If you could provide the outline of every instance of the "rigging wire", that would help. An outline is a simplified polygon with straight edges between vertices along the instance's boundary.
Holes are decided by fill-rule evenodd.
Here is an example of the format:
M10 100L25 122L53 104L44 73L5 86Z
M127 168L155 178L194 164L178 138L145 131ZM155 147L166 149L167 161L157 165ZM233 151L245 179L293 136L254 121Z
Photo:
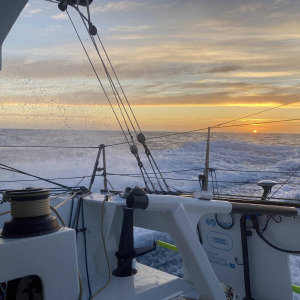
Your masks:
M69 18L75 31L80 42L88 59L93 70L98 80L99 84L100 84L108 102L109 102L110 106L111 107L120 127L127 142L129 146L130 147L131 147L130 143L126 134L115 111L109 98L100 79L96 70L93 64L81 39L72 19L68 11L66 9ZM152 186L153 187L154 187L145 169L144 168L142 163L139 158L138 153L135 154L133 153L136 158L138 162L138 167L139 165L140 169L146 188L149 189L147 182L143 173L143 171L144 171L146 175ZM127 128L128 130L128 125ZM132 138L131 134L130 135Z
M102 203L101 222L101 237L106 260L108 271L108 277L107 281L91 298L91 300L92 300L101 292L108 286L111 280L111 269L107 251L105 238L104 235L104 210L105 202L109 200L108 199L107 197Z
M117 75L112 64L104 46L97 32L97 36L105 54L113 72L115 76L117 81L126 101L134 119L138 128L140 132L142 132L138 122L134 113L129 102L121 84Z
M145 152L145 153L152 168L154 174L162 191L164 191L160 184L158 177L153 166L154 163L154 165L160 176L160 177L164 184L168 192L172 192L171 191L167 183L155 161L153 156L152 156L151 152L146 143L146 139L143 133L139 133L137 136L138 141L141 143L144 148ZM153 164L151 163L153 162ZM151 161L152 159L152 162Z
M98 33L97 31L97 36L100 44L106 57L107 61L108 61L111 68L119 86L125 99L131 113L140 132L142 132L142 131L137 120L135 115L130 104L122 86L113 66L106 50ZM114 86L114 88L117 93L120 100L129 120L136 134L136 130L134 126L135 125L133 125L121 98L113 81L99 52L98 47L96 49L104 67L106 72L108 73L110 79ZM85 19L89 24L89 20L85 18L84 14L82 14L78 7L79 6L75 7L74 7L78 12L80 14L81 18ZM93 40L94 45L96 46L96 43L94 37L90 35L90 36Z
M88 34L89 34L91 40L100 59L105 72L110 84L117 103L129 135L131 138L133 145L130 149L132 153L136 158L141 172L144 179L145 186L149 189L147 185L147 182L143 173L144 172L153 189L155 190L155 187L152 182L138 155L137 147L132 148L135 144L124 115L123 110L126 114L129 121L136 134L136 130L133 124L125 106L112 79L101 55L96 42L85 21L87 19L82 17L83 15L78 8L73 6L76 9L80 16ZM165 184L168 190L169 189L159 170L157 165L152 155L147 155L150 164L153 172L155 173L155 170L151 161L151 158L161 176L161 178ZM87 52L78 33L69 13L67 12L69 18L84 49L87 56L88 56ZM95 74L97 74L94 66L89 57L88 58L93 68ZM121 128L125 137L129 143L128 139L123 128ZM102 90L105 92L102 84L99 77L97 77L99 82L102 86ZM107 94L105 93L107 100L110 102L111 108L112 106ZM89 18L87 21L90 28L91 24ZM158 184L162 190L162 188L157 177ZM129 102L125 94L127 103ZM107 53L103 47L105 52L108 58ZM120 121L118 120L119 125L121 125ZM115 116L117 119L117 115L115 112ZM99 35L98 36L98 37L101 42ZM113 71L116 77L114 69ZM117 79L118 83L120 81ZM124 92L122 88L120 89ZM108 57L109 62L111 63ZM144 148L146 149L143 143ZM103 46L102 41L101 44Z
M240 118L231 120L227 122L222 123L212 126L209 127L212 128L222 128L218 126L227 124L231 122L243 119L247 117L262 113L268 111L285 106L286 106L293 103L299 102L300 100L295 100L272 108L255 113L250 115L244 116ZM171 133L169 134L165 134L153 137L146 138L148 139L146 140L156 139L167 138L171 136L180 135L185 135L191 133L197 132L199 131L203 131L208 129L208 127L204 127L206 128L201 128L187 131ZM246 126L258 124L263 124L261 123L254 123L252 124L241 124L238 126ZM288 121L286 120L279 120L277 121L273 121L275 122ZM295 121L300 120L300 119L289 119L290 121L294 120Z
M295 171L279 171L265 170L267 171L263 170L249 170L233 169L229 169L215 168L215 170L229 172L242 172L259 173L266 173L283 174L290 174Z
M64 149L99 149L99 146L68 146L50 145L0 145L0 148L45 148ZM119 142L105 145L105 147L110 147L128 144L127 141L125 142Z
M100 147L98 146L64 146L46 145L0 145L0 148L47 148L64 149L97 149ZM124 144L124 142L121 143Z
M90 37L94 45L99 57L101 61L107 77L109 81L116 100L125 123L129 134L133 143L134 143L132 134L131 133L128 125L122 110L122 107L130 123L132 128L136 135L137 135L136 129L135 128L123 102L115 85L109 73L100 53L94 37L90 35Z
M63 201L54 207L56 209L57 209L63 205L71 199L75 199L73 198L81 192L82 191L77 191L79 192L74 193L67 198ZM60 195L62 196L55 197L56 198L63 196L65 194ZM55 199L53 198L49 199L51 200Z
M85 20L86 20L90 27L91 22L90 21L90 15L88 19L84 18L84 16L79 9L78 6L76 7L73 6L80 16L84 26L92 42L97 53L110 84L116 101L118 105L129 134L131 138L132 139L133 139L125 118L121 107L120 102L126 114L128 119L130 122L134 131L136 132L134 125L133 125L125 107L116 87L113 81L101 55L98 47L94 37L87 26ZM99 36L97 32L98 38Z
M63 177L51 178L47 178L47 180L61 180L80 179L84 179L92 177L92 175L85 175L81 176ZM0 183L8 183L25 182L33 182L40 181L40 179L24 179L20 180L0 180ZM195 170L200 170L198 169L191 169L187 170L183 170L167 171L162 171L162 173L167 174L165 173L170 173L185 172ZM101 174L96 174L97 177L104 176ZM132 175L140 176L140 174L129 174ZM71 189L73 189L77 186L79 185L77 184L76 186ZM112 185L109 183L112 188L113 189ZM112 174L115 175L119 175L117 174ZM154 173L150 173L148 174L152 174ZM122 176L126 176L128 175L124 175ZM123 175L121 174L120 174L121 176Z
M88 0L86 0L86 5L88 18L89 27L91 25L91 21L89 20L91 20L90 13L89 4ZM79 9L78 6L79 0L77 0L77 4L76 8Z
M298 99L299 100L295 100L267 109L251 114L225 122L212 126L209 127L214 128L215 128L223 125L249 117L269 111L295 103L299 102L300 100ZM112 69L120 88L128 105L133 116L140 131L142 131L141 130L138 123L134 113L128 100L120 82L112 64L107 53L103 44L97 32L97 36L100 43L103 49L109 63ZM90 24L91 24L90 20L90 16L89 5L88 1L86 0L87 4L87 8L88 18L85 17L80 11L78 7L78 3L77 1L77 6L71 5L69 6L71 6L77 10L81 16L83 18ZM49 0L45 0L45 1L57 4L59 3L59 1ZM195 130L192 131L200 131L199 130L199 129Z
M117 176L134 177L140 177L140 174L134 173L106 173L108 175L113 176ZM252 184L257 184L257 182L255 181L233 181L223 180L219 180L216 182L223 183L235 183ZM172 180L183 180L190 181L199 182L199 179L195 179L177 178L169 178L169 177L165 179ZM211 180L208 182L215 182L215 180ZM103 175L99 175L97 176L101 176Z
M168 191L170 191L170 190L157 165L153 156L152 155L150 150L145 143L146 139L143 133L142 132L140 127L135 116L128 100L121 85L113 67L109 58L102 42L98 34L97 32L97 34L98 38L101 45L112 69L115 76L120 87L124 97L138 127L140 132L137 136L138 140L143 146L145 150L145 153L147 157L153 172L154 173L159 186L162 192L163 190L157 175L155 171L155 167L158 172ZM136 134L138 134L137 133L128 114L123 102L118 93L118 97L119 97L123 107L132 126ZM103 60L101 59L101 60L103 64ZM114 85L115 89L117 88Z
M53 200L66 195L70 193L68 192L60 194L53 196L55 197L48 198L51 200ZM74 196L79 192L72 194L71 197L74 195ZM60 207L58 206L59 207L54 207L56 208Z
M31 174L14 168L8 166L4 164L0 163L0 169L6 170L9 171L14 172L25 175L41 180L58 186L66 189L71 190L69 187L58 183L51 180L50 180L37 176Z
M147 140L159 139L171 137L179 135L186 135L192 133L198 132L200 131L204 131L208 130L208 127L204 127L206 128L201 128L188 131L177 132L166 134L164 134L152 137L148 137ZM218 128L222 128L239 127L244 126L257 125L269 123L289 122L292 121L299 121L300 119L295 118L295 119L276 120L274 121L258 122L254 123L240 124L227 126L217 127ZM106 147L110 147L118 145L120 145L123 143L116 143L114 144L106 145ZM209 128L216 128L216 126L213 126Z
M59 195L63 192L66 192L66 189L60 189L46 188L52 191L52 193L50 194L55 195ZM2 194L9 189L2 189L1 191L0 189L0 194ZM75 189L71 187L73 190L74 191Z
M249 184L257 184L257 182L251 181L230 181L220 180L216 181L215 179L213 180L208 181L210 182L223 183L236 184L240 184L244 185ZM132 177L135 178L141 177L141 175L136 173L137 174L129 173L130 174L122 173L106 173L107 175L116 176ZM34 182L42 180L43 179L37 179L33 180L27 179L23 179L25 180L14 180L0 181L0 183L8 183L27 182ZM59 179L60 180L80 179L84 179L92 176L90 175L86 175L88 176L80 176L68 177L52 178L55 180ZM177 181L198 182L200 181L197 179L176 178L174 178L168 177L167 180ZM78 186L73 186L75 187L70 187L71 190L73 190ZM291 185L297 185L297 183L288 183ZM99 175L94 175L98 177L103 176L102 174L101 174ZM109 181L109 183L112 189L114 189L111 184ZM156 178L154 177L150 177L151 179ZM280 182L279 182L278 184L284 184ZM163 172L166 173L172 173L170 172Z
M233 181L219 180L216 182L221 183L240 184L257 184L257 182L249 181ZM140 177L142 176L138 174L126 173L106 173L107 175L114 176L120 176L131 177L135 178L136 177ZM178 181L196 182L200 182L199 181L198 179L175 178L169 178L168 176L167 180ZM298 183L289 183L292 185L298 185ZM211 180L210 180L209 182L215 182ZM153 177L152 177L150 178L155 178ZM280 182L279 184L281 184Z
M120 111L128 133L130 137L135 150L134 153L131 147L131 151L132 153L136 158L142 174L145 173L149 182L154 190L155 190L155 188L150 179L145 168L140 160L137 149L130 130L125 117L123 111L124 110L130 123L132 127L132 128L137 135L136 130L130 118L122 100L110 75L104 62L101 55L95 40L91 33L90 33L79 9L75 9L78 11L81 17L83 23L90 38L101 61L102 65L110 84L112 90ZM150 162L153 172L155 172L152 165L150 160ZM145 179L144 181L147 188L147 183ZM158 182L159 186L160 186L159 180Z
M46 0L44 1L53 3L57 4L60 3L52 0Z
M23 145L25 146L17 145L0 145L0 148L47 148L68 149L97 149L100 147L98 146L58 146L52 145L54 146L46 145ZM164 134L152 137L147 137L147 140L158 139L167 138L173 136L180 135L184 135L200 131L204 131L208 129L208 127L204 127L206 128L202 128L188 131L171 133L169 134ZM243 126L258 125L266 123L270 123L274 122L275 123L293 121L299 121L300 119L287 119L285 120L279 120L254 123L241 124L229 126L228 127ZM112 147L121 145L128 144L127 140L126 142L121 142L109 144L105 145L105 147ZM221 128L225 128L225 126L223 127L219 127ZM215 169L218 170L222 170L220 169ZM210 127L213 128L215 127Z
M223 125L228 124L228 123L243 119L247 117L252 116L268 111L278 108L286 106L293 103L299 102L300 100L295 100L272 108L255 113L250 115L244 116L240 118L234 119L227 122L222 123L212 126L209 127L212 128L222 128L219 126ZM148 140L154 139L163 138L171 136L188 134L190 133L207 130L209 128L207 127L203 128L201 128L188 131L173 133L157 136L148 138ZM261 123L245 124L246 125L242 124L236 126L246 126L258 124L263 124L262 121ZM274 122L288 121L289 120L279 120L277 121L270 121L276 123ZM289 119L290 122L291 121L293 120L296 121L300 120L300 119Z
M71 23L73 27L84 51L93 70L96 77L100 85L109 104L112 110L121 129L124 135L126 140L130 147L130 143L119 120L111 102L106 92L98 74L85 47L82 41L71 17L67 9L66 11L68 16Z
M62 146L34 145L23 145L25 146L17 145L0 145L0 148L48 148L69 149L97 149L100 147L96 146ZM208 129L208 127L204 127L206 128L202 128L188 131L169 133L156 136L152 137L147 137L147 140L160 139L178 135L184 135L200 131L204 131ZM285 120L265 121L269 123L275 122L273 123L275 123L291 121L299 121L300 119L287 119ZM266 123L264 122L260 122L258 123L241 124L229 126L228 127L242 126L257 125L258 125ZM114 143L105 145L105 147L112 147L121 145L128 144L128 142L117 142L119 143ZM225 126L223 127L219 127L221 128L225 128ZM214 128L214 125L213 127L210 128Z
M56 209L57 208L55 208L50 205L50 210L51 208L52 212L56 213L55 214L61 222L61 223L65 228L66 226L66 224L61 216Z
M254 116L258 114L260 114L264 112L270 111L278 108L286 106L290 104L296 103L300 101L300 99L298 99L284 104L264 110L251 114L238 118L225 122L212 126L211 127L211 128L215 128L232 122L241 120L248 117Z
M84 24L92 42L99 57L101 61L103 68L104 69L109 82L114 95L114 97L121 113L122 117L127 129L129 135L134 145L133 137L129 128L128 124L124 115L123 110L126 114L128 119L131 124L132 128L135 132L136 134L136 131L133 125L131 120L128 115L127 111L119 94L113 82L105 64L100 53L97 45L94 38L89 32L88 28L87 28L85 23L83 19L82 18L83 24Z
M287 174L296 173L294 174L300 173L300 170L296 171L284 171L262 170L248 170L236 169L232 169L214 168L214 170L218 171L231 172L260 173L281 174ZM172 170L166 171L161 171L162 174L178 173L196 171L203 171L203 168L189 168L191 169ZM61 177L51 178L47 178L47 180L60 180L79 179L83 179L92 177L92 175L84 175L80 176ZM40 179L23 179L21 180L0 180L0 183L6 183L23 182L40 181ZM119 173L120 176L127 176L127 174L125 174ZM100 175L94 175L98 177L103 176L104 175L98 174ZM134 175L138 176L139 174L135 173L137 174L128 174L130 175ZM153 173L149 172L149 175L153 175ZM114 175L118 175L116 174L111 174ZM107 173L110 174L112 173Z
M0 183L9 183L26 182L35 182L43 180L41 179L19 179L15 180L1 180ZM86 176L82 176L66 177L52 178L48 179L47 177L47 180L62 180L79 179L84 179L90 177L92 177L92 175L88 175ZM75 187L71 187L71 189L73 189L77 187L76 185ZM97 176L103 176L101 175L94 175ZM2 169L1 167L0 169ZM5 168L4 170L6 170Z
M107 181L113 191L116 190L114 188L108 179L107 180ZM101 175L100 174L100 176L101 176Z
M268 197L269 200L272 199L272 198L282 187L288 183L288 180L289 182L291 178L294 177L295 174L300 170L300 166L293 172L294 173L290 175L284 183L282 183L282 184L272 195Z
M81 39L72 19L67 9L66 11L67 13L70 21L82 46L83 49L88 59L96 77L97 77L98 81L113 112L121 129L126 140L130 148L131 146L131 145L118 117L108 96L103 85L97 72L93 64ZM139 158L138 154L135 155L135 156L138 162L139 167L143 177L146 188L149 189L147 182L144 176L143 171L144 171L153 188L153 184L150 179Z
M217 128L227 128L238 127L245 126L256 125L267 124L276 123L285 122L296 121L300 121L300 118L296 118L294 119L288 119L280 120L268 121L252 123L242 124L232 125L220 126Z
M165 134L157 136L147 138L147 140L158 139L164 138L177 135L180 135L192 133L200 131L204 131L208 129L208 127L204 127L206 128L202 128L188 131L180 132L176 132L168 134Z
M86 175L82 176L63 177L53 178L46 178L32 179L12 180L8 180L0 181L0 183L5 183L26 182L45 181L51 182L54 180L61 180L80 179L80 183L83 179L91 177L91 175ZM278 173L289 174L292 172L282 171L261 171L249 170L227 169L215 169L217 170L228 171L251 172L274 173ZM211 182L219 183L240 184L255 184L258 182L246 181L217 181L215 177ZM107 175L116 176L136 177L140 177L140 174L126 173L107 173ZM165 174L170 173L177 173L192 171L197 171L201 169L195 168L178 170L168 171L161 171ZM198 180L182 178L167 178L168 180L177 181L184 181L197 182ZM282 183L280 182L277 184L282 184L282 186L288 182L291 178L291 177L295 177L295 173L299 172L299 168L293 172L293 173L288 180ZM2 169L12 171L11 169L0 167ZM72 190L76 188L79 183L74 187L69 188ZM288 183L291 185L297 184L295 183ZM110 182L109 183L112 189L113 188ZM14 172L19 173L18 170ZM97 177L103 175L96 175ZM273 198L275 192L271 197ZM153 174L152 172L148 175ZM22 172L19 174L23 174Z
M120 105L121 104L136 134L135 128L132 123L125 106L111 77L103 60L94 37L92 35L90 29L92 25L90 16L89 5L88 0L86 0L88 19L80 12L77 1L77 6L71 5L73 7L77 10L92 41L104 68L107 77L109 81L117 103L119 107L122 116L128 132L134 146L133 136L132 136ZM211 128L221 128L230 127L245 126L262 124L271 123L293 121L299 121L300 119L294 119L271 121L267 121L258 123L248 124L231 125L223 126L230 123L236 121L265 112L288 105L293 103L300 102L297 100L274 107L261 111L256 113L250 114L241 118L238 118L212 126ZM128 100L124 92L117 76L109 58L96 29L96 34L108 61L120 87L137 124L140 131L141 131L130 105ZM68 16L73 26L85 52L96 75L106 97L110 104L113 111L114 110L107 95L95 69L81 40L73 22L67 10ZM151 158L167 188L168 189L167 185L151 154L147 153L147 146L143 143L144 149L150 163L152 170L156 178L161 189L162 189L156 173L151 161ZM137 159L140 170L146 186L147 188L147 183L144 176L143 169L149 181L152 185L154 187L148 174L142 164L138 155L137 151L133 153ZM115 112L115 117L116 117L120 125L124 135L127 141L130 146L130 144L116 113ZM87 27L86 21L89 25L89 29ZM188 131L190 132L199 131L199 130ZM50 1L48 2L58 3L54 1ZM282 186L273 194L274 195ZM214 181L213 176L211 181ZM291 176L286 182L292 177ZM135 147L136 151L138 149Z
M12 211L9 210L1 213L0 212L0 216L2 216L10 213Z
M114 94L116 100L127 128L127 130L131 138L133 145L135 145L134 141L126 121L121 107L122 106L132 127L132 128L137 136L138 140L143 146L147 157L153 172L155 175L156 179L161 191L164 191L157 176L154 167L155 166L163 181L168 191L169 188L160 171L150 151L145 143L146 139L142 132L138 135L125 106L110 75L99 51L98 47L94 38L90 33L81 15L82 20L89 35L92 41L100 59L109 81ZM100 42L105 53L107 54L98 34L97 34ZM128 104L129 102L121 86L121 88ZM118 82L119 81L116 75L112 66L111 66L116 77ZM140 131L141 131L136 119L134 115L134 117ZM149 179L145 168L144 171ZM108 55L107 57L110 63L110 61ZM151 186L155 189L153 185ZM119 101L121 105L120 107ZM130 109L132 111L131 106ZM153 167L152 161L154 165ZM141 139L138 138L141 137ZM152 185L151 181L150 182Z

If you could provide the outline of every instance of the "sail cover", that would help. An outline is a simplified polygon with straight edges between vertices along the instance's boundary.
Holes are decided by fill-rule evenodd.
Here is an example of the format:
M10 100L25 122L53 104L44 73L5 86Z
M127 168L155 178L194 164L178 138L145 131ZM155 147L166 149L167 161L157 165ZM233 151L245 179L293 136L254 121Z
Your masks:
M1 0L0 3L0 69L1 71L2 63L2 44L13 25L16 20L28 1L29 0Z

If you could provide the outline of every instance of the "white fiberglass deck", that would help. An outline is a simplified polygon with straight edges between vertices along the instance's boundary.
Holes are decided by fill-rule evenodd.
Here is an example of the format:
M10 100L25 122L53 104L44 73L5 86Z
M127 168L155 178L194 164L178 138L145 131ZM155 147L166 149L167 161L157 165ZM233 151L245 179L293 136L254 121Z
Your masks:
M111 276L110 284L93 299L104 299L145 300L179 299L184 296L197 299L197 293L192 286L182 279L164 272L148 267L142 264L137 263L136 267L138 271L134 276L121 278L119 277ZM100 277L91 277L92 294L94 293L103 286L104 286L108 278ZM88 289L87 282L85 279L83 282L85 292L83 299L88 299Z

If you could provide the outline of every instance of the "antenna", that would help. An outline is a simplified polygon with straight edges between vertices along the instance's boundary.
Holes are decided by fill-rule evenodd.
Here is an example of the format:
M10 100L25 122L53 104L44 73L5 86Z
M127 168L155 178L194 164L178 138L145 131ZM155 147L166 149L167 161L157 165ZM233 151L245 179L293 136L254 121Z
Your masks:
M262 187L264 191L262 196L261 200L266 200L267 197L271 192L273 186L277 185L277 182L270 180L262 180L257 183L257 185Z

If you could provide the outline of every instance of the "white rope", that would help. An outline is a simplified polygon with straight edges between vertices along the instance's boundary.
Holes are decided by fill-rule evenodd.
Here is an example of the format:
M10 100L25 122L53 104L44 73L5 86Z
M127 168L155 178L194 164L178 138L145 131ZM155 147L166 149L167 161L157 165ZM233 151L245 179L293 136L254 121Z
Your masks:
M48 215L51 213L50 206L50 200L49 198L40 200L28 201L14 201L9 198L5 200L11 203L11 213L12 217L23 218L34 217Z

